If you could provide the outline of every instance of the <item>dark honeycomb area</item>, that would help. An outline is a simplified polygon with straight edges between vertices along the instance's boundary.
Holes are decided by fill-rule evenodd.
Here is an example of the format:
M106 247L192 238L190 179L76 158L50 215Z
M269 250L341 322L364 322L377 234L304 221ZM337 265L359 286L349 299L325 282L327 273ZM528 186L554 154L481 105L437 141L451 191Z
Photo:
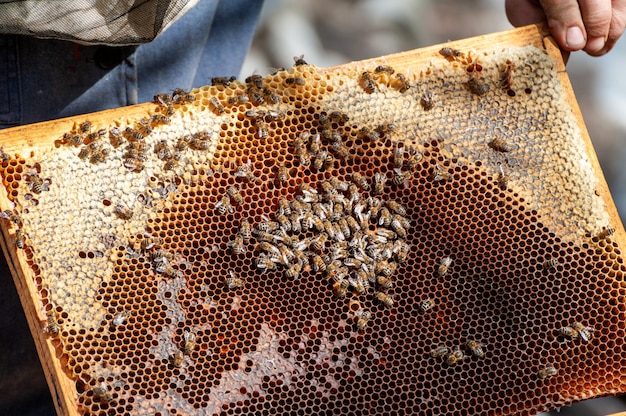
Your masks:
M511 74L510 56L490 64L470 54L445 53L437 58L444 69L412 77L370 68L335 75L304 64L265 77L192 91L194 98L157 100L153 114L168 117L178 113L222 117L210 157L200 135L171 132L165 138L172 148L183 140L190 169L177 171L175 156L156 159L158 125L139 138L130 131L121 140L146 143L156 164L175 163L146 179L152 188L166 191L162 203L143 203L146 218L143 232L112 236L103 247L75 253L83 260L109 258L113 274L100 282L92 300L106 311L98 326L80 328L70 311L53 300L42 251L29 228L37 223L30 217L47 196L32 184L47 174L45 163L35 174L32 162L16 156L1 162L3 183L13 201L28 201L27 209L16 208L17 222L4 213L14 234L25 234L23 253L31 264L46 315L45 330L67 375L76 382L77 408L81 414L347 414L534 414L590 397L623 391L626 382L624 258L606 223L602 231L588 230L575 239L548 226L561 220L545 217L549 207L540 207L520 194L516 180L525 174L515 169L520 134L538 135L533 104L541 86ZM441 110L444 95L446 102L477 109L480 120L493 119L483 130L500 132L473 145L484 159L450 151L450 137L440 133L454 121L451 110ZM553 114L545 102L539 111L546 129L560 132ZM495 117L489 99L497 107L512 102L506 117L516 116L516 124ZM396 97L385 114L375 112L382 95ZM569 169L568 161L549 160L543 171ZM97 171L98 161L77 161ZM562 327L583 328L564 337ZM118 205L117 221L129 215ZM73 146L61 140L58 153ZM454 71L442 83L441 72ZM289 226L279 222L281 216L289 218Z

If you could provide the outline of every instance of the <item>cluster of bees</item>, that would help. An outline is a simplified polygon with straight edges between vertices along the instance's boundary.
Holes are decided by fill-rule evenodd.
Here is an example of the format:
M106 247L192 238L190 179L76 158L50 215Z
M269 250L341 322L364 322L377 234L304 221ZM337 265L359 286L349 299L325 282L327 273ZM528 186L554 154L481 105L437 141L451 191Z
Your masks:
M392 279L400 263L405 263L410 246L405 240L410 222L407 218L405 208L396 201L384 201L376 197L362 197L361 190L370 190L368 179L359 174L354 174L351 183L334 178L321 182L319 191L307 184L302 184L298 195L290 201L282 197L278 200L278 208L273 219L261 222L251 231L258 242L259 255L256 260L256 268L266 271L281 270L286 278L297 279L303 271L322 272L326 280L332 283L334 294L341 299L351 291L361 296L373 290L375 298L384 305L391 307L394 302L393 297L385 292L393 286ZM357 328L363 329L372 315L367 311L362 311L357 317Z
M154 98L154 103L158 105L160 113L139 119L135 124L124 129L114 126L108 130L104 129L93 131L92 124L89 120L79 124L75 124L71 131L64 134L63 138L55 142L56 147L62 145L80 148L78 157L93 164L104 162L114 150L125 144L123 150L122 161L124 167L134 172L141 172L149 156L150 150L154 151L158 159L164 161L164 170L173 170L178 167L182 151L188 148L195 150L207 150L210 137L207 132L199 132L193 135L186 135L180 138L172 147L165 140L161 140L152 147L145 139L157 126L170 123L170 117L174 112L175 107L195 101L195 96L181 89L177 89L171 94L157 94ZM41 184L33 181L33 186L46 186L45 182Z
M465 357L464 351L458 346L451 351L446 345L439 345L430 351L430 357L443 359L448 365L454 365L462 361ZM485 345L480 342L473 340L469 340L465 342L464 347L466 351L475 357L479 358L483 358Z
M395 71L392 67L385 65L380 65L375 68L373 72L368 71L364 71L359 78L359 84L367 94L372 94L378 89L377 82L389 83L390 86L398 91L398 92L403 93L407 92L411 87L405 75L401 73L395 73Z

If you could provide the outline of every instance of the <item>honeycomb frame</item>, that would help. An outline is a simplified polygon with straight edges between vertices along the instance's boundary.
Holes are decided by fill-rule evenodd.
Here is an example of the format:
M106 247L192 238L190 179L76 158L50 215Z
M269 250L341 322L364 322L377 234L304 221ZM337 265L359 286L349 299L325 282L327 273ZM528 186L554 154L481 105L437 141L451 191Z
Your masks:
M588 398L626 392L624 364L625 268L621 251L625 234L582 121L561 57L545 27L533 26L321 70L301 61L289 69L248 81L214 80L215 86L158 97L151 103L0 131L2 150L2 242L59 414L177 414L294 413L307 407L314 414L532 414ZM287 209L302 213L299 219L283 223ZM74 189L84 176L100 185Z

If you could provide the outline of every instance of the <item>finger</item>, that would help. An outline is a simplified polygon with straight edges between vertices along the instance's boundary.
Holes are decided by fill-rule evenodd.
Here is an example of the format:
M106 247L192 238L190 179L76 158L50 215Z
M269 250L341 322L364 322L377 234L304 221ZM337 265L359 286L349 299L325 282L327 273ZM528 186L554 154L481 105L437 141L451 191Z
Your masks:
M508 20L512 25L516 27L542 22L546 20L546 16L539 2L535 0L506 0L505 5L505 9Z
M616 42L622 35L626 26L626 0L613 0L613 6L612 17L609 29L607 40L603 48L595 56L599 56L609 52L614 47Z
M575 51L583 49L586 44L586 34L579 6L577 0L541 0L551 32L557 43L561 48L567 51Z
M612 5L611 0L579 0L580 10L585 29L587 40L584 49L589 55L600 55L604 48L607 41L612 20Z

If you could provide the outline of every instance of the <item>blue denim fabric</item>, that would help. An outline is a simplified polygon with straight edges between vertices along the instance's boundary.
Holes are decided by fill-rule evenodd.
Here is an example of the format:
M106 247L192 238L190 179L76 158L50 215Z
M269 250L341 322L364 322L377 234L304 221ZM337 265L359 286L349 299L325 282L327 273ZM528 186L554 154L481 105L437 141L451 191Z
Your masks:
M135 47L84 46L62 41L36 39L23 36L0 36L0 128L36 122L150 101L156 93L170 92L177 87L186 89L208 84L211 77L237 75L249 47L262 5L263 0L202 0L198 4L151 43ZM0 415L39 416L56 414L13 281L4 257L0 255Z
M249 47L262 5L263 0L201 0L198 4L152 42L136 47L85 46L63 41L37 39L24 36L0 36L0 128L30 123L151 101L156 93L170 92L177 87L186 89L208 84L211 77L237 75Z

